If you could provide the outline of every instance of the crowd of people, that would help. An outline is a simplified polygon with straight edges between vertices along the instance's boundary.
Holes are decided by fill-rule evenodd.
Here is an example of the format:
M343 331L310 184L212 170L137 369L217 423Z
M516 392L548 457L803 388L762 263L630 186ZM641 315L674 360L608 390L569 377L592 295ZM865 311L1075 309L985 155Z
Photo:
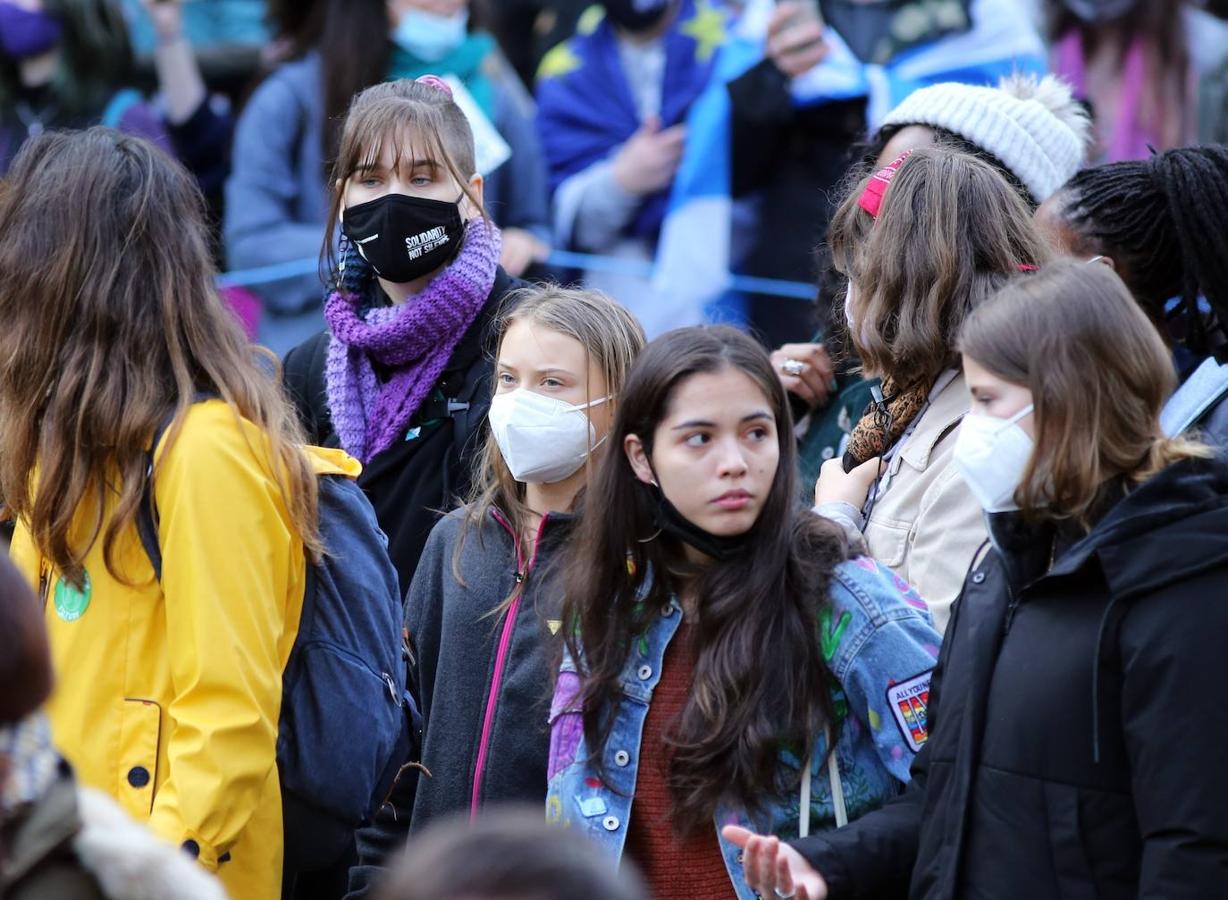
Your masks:
M1228 616L1228 63L1214 52L1223 4L996 0L625 0L486 4L449 0L315 0L311 3L185 0L0 0L0 524L8 552L0 562L0 895L18 900L358 900L635 900L683 898L1204 898L1228 895L1228 794L1213 771L1228 728L1216 713L1215 661ZM811 284L814 304L772 295L783 281Z

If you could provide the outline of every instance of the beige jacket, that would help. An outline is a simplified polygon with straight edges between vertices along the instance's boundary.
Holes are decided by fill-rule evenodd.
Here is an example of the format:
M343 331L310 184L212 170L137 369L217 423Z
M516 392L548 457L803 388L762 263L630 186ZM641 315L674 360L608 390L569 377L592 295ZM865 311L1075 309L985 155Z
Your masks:
M953 452L959 425L970 404L962 372L932 397L911 435L893 456L880 482L880 492L863 529L869 553L915 587L930 606L936 629L944 632L951 606L961 590L967 572L979 547L988 538L982 509L953 464Z

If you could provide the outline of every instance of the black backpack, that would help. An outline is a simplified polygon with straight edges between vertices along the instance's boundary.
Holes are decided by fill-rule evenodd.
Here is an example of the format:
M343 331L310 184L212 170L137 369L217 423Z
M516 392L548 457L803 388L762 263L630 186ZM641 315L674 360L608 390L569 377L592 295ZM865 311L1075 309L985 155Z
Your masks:
M352 478L323 474L319 478L318 525L327 553L318 563L308 562L299 630L285 670L277 746L277 761L282 795L286 871L317 869L337 860L351 848L354 831L372 817L391 790L421 721L415 703L406 689L406 659L402 636L402 607L397 576L387 553L387 538L377 524L372 505ZM164 423L151 444L145 492L137 522L142 544L160 581L162 565L153 487L153 454L166 427Z

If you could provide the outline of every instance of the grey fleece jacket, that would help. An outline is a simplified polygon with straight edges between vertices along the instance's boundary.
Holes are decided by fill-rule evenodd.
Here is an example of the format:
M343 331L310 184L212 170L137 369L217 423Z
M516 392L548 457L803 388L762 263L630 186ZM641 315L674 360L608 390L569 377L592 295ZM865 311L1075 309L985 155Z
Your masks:
M460 558L461 582L453 574L453 557L465 512L463 508L447 515L435 526L427 542L406 599L406 629L416 652L411 674L423 717L421 763L425 770L415 780L404 778L371 827L358 831L359 866L351 870L349 898L364 897L388 855L401 845L407 832L417 832L446 814L499 803L544 804L549 740L548 715L559 651L560 577L574 518L565 514L551 514L544 520L533 558L525 558L499 513L493 513L467 535ZM519 578L524 583L521 598L505 615L490 615L512 593Z

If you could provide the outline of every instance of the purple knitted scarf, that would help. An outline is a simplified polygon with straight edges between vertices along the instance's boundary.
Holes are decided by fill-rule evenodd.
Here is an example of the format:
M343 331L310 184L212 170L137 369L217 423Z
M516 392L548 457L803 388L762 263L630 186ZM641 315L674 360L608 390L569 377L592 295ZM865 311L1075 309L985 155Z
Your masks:
M364 299L361 292L336 291L325 302L325 316L331 332L326 371L326 391L332 422L344 449L365 464L404 436L409 422L437 383L454 350L487 301L496 277L502 238L496 226L479 217L468 223L462 247L455 259L433 279L421 293L399 306L372 308L363 313ZM376 363L392 374L382 385L374 371Z

